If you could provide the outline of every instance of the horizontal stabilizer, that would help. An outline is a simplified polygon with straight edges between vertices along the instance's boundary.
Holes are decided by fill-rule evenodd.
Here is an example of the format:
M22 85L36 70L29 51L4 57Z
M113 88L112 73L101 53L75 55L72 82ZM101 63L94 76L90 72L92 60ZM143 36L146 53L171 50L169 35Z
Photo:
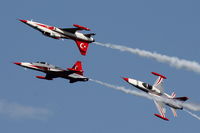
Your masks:
M176 98L172 98L180 101L185 101L189 99L188 97L174 97Z
M158 114L153 114L156 116L164 120L169 121L169 119Z

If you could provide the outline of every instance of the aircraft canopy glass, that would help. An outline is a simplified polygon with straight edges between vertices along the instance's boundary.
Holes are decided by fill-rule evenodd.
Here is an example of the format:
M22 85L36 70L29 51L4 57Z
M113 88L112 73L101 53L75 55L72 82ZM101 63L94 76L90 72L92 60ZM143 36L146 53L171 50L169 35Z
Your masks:
M41 62L37 61L36 63L45 64L49 64L46 62Z
M152 88L152 86L146 83L142 83L142 85L146 88L151 90Z

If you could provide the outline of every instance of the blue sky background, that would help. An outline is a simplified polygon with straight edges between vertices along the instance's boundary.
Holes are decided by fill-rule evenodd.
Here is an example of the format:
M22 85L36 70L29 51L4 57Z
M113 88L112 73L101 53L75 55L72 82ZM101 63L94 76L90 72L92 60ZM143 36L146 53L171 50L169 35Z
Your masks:
M65 79L56 79L52 81L38 80L34 76L45 74L30 70L24 71L24 69L12 64L12 62L27 62L44 61L64 68L70 67L78 60L82 61L85 72L85 76L113 84L135 89L123 81L120 76L130 77L151 83L157 78L149 73L154 71L162 74L169 78L165 82L166 92L171 93L175 91L178 96L188 96L192 102L200 103L199 95L200 91L199 84L200 75L193 72L188 71L171 67L166 64L159 63L153 60L99 46L95 44L90 45L87 56L81 56L74 42L70 40L59 41L43 36L37 31L25 25L17 20L19 18L37 21L49 25L66 28L70 27L74 24L78 24L86 26L92 29L96 34L95 38L97 42L119 44L134 48L138 48L171 56L175 56L189 60L200 62L199 55L200 33L199 0L125 0L121 1L109 0L94 1L96 0L73 1L59 0L55 1L39 0L32 1L24 0L13 1L9 0L3 0L0 5L1 25L1 50L0 48L1 62L0 123L2 132L7 133L15 132L24 133L46 132L51 133L64 133L68 132L73 133L95 133L150 132L161 131L164 133L175 131L185 133L199 131L199 121L183 111L178 111L178 118L174 118L169 109L166 116L171 120L168 122L155 118L153 114L158 112L152 101L143 98L130 95L90 82L81 82L74 84L69 84ZM200 115L200 111L195 113Z

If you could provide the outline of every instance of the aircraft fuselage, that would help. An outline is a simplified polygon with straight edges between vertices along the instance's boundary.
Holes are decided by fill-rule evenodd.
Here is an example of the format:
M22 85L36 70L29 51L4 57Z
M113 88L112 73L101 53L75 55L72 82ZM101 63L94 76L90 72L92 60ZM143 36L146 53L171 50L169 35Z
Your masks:
M95 41L94 40L92 37L88 37L83 34L79 32L77 32L73 33L62 30L61 29L56 27L50 26L36 22L25 20L19 20L21 21L29 26L30 26L35 29L39 31L44 35L55 39L61 39L59 38L68 39L77 40L86 42L90 43Z
M81 75L77 73L75 73L65 70L53 65L49 64L45 62L39 62L33 63L23 62L17 63L19 62L15 63L14 64L30 69L38 71L43 72L51 76L51 78L47 78L45 79L51 80L54 78L59 78L57 77L68 79L73 80L73 79L77 81L86 81L90 80L88 78ZM44 80L45 78L41 76L35 76L38 78L41 78L42 77Z
M180 105L177 101L179 100L176 100L169 97L171 96L167 94L162 92L158 89L155 87L141 81L129 78L124 78L124 80L125 80L130 84L139 89L151 95L158 96L156 97L161 97L169 99L171 101L164 101L162 102L169 106L175 109L183 109L182 105Z

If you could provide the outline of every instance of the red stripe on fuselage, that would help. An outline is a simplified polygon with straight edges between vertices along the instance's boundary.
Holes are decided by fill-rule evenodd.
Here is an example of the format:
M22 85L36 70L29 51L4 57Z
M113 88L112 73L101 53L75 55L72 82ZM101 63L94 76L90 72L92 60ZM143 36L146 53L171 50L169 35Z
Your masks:
M45 28L52 30L56 29L54 28L56 27L44 25L42 24L38 24L37 22L37 26L38 25Z
M47 71L49 69L46 67L38 66L34 65L30 65L33 67L38 68L42 70Z

